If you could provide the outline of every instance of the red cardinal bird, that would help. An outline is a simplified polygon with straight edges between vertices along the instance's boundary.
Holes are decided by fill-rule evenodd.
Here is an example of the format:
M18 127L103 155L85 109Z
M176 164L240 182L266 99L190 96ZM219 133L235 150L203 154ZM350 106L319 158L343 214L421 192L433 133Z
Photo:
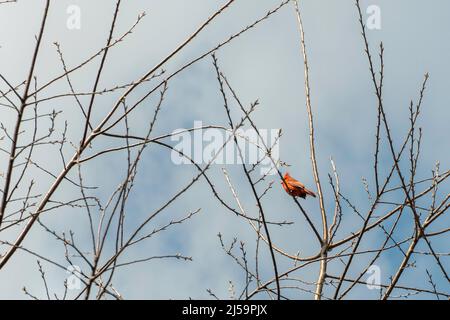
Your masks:
M293 196L297 197L306 198L306 194L311 196L316 197L315 193L309 190L300 182L290 176L287 172L284 176L284 178L285 182L281 181L282 186L287 193Z

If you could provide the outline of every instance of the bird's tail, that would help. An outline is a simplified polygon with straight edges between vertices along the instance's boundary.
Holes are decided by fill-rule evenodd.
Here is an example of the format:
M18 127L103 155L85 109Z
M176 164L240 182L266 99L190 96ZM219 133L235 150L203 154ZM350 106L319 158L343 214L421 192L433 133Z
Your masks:
M304 190L306 194L307 194L313 197L316 197L316 194L312 191L305 188Z

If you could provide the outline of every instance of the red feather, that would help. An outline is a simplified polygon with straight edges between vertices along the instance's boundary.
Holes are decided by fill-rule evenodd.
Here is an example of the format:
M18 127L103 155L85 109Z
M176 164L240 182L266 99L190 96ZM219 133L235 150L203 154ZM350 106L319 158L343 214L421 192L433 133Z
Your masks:
M316 197L315 193L310 190L307 189L302 183L295 179L290 176L287 172L284 176L284 181L281 182L282 186L287 193L293 196L297 197L306 198L307 194L313 197Z

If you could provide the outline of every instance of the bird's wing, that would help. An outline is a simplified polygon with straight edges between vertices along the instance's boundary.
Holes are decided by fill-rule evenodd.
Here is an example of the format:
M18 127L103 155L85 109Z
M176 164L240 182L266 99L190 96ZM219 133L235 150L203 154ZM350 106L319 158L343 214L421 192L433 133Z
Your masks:
M295 187L304 188L306 187L300 182L294 179L290 179L289 182L290 185Z

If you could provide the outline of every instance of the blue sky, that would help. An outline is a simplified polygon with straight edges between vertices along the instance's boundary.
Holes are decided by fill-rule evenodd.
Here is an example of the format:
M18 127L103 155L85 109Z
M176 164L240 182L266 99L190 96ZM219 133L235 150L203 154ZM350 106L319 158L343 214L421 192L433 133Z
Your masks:
M365 176L373 189L373 154L377 103L370 77L354 1L304 0L301 4L310 68L312 102L315 119L317 152L320 177L324 186L327 210L331 214L334 203L327 175L331 170L329 158L333 157L339 172L342 190L365 212L369 206L361 179ZM381 1L361 1L363 9L374 3L381 8L381 29L367 32L375 60L379 42L383 41L385 49L385 72L384 101L397 148L408 129L408 108L410 100L417 100L424 74L430 74L419 124L423 129L422 151L417 175L418 179L429 178L437 160L443 172L450 167L448 77L450 69L446 31L450 29L450 3L444 0L426 1L413 0ZM213 196L207 184L202 180L168 208L149 226L149 230L201 207L201 212L190 220L146 242L127 253L127 258L178 253L193 257L193 261L160 260L125 268L117 274L115 284L125 298L208 298L207 289L211 289L221 298L228 297L229 280L241 291L245 275L221 249L217 236L220 231L228 244L235 236L253 249L256 236L248 223L226 211ZM259 128L284 130L280 145L280 158L291 165L290 173L315 190L309 156L308 127L303 84L303 63L295 14L292 6L288 5L270 18L217 52L220 66L246 106L258 99L261 105L253 117ZM169 53L225 1L204 0L142 1L124 2L118 19L117 34L123 33L143 10L148 14L130 37L111 51L100 86L108 87L137 79ZM52 5L36 73L41 84L62 71L53 43L58 40L69 65L75 65L104 45L115 1L57 0ZM228 125L211 58L207 57L171 80L154 135L169 133L178 128L192 127L194 122L200 120L205 124ZM156 145L150 145L145 152L134 191L129 201L130 225L138 223L197 174L195 167L189 165L177 166L170 161L170 153ZM25 77L44 1L19 0L17 4L0 6L0 71L15 83L20 83ZM222 16L164 67L168 74L248 25L281 2L271 0L237 0ZM293 220L294 226L271 227L272 237L278 246L293 254L310 255L318 251L315 239L293 203L276 182L263 202L269 220ZM0 273L0 280L4 285L0 297L24 297L20 290L25 285L37 295L44 293L34 258L20 252L11 266ZM125 158L123 154L103 157L85 166L86 184L101 186L95 195L104 200L121 180ZM417 269L405 271L401 284L428 287L425 269L431 270L440 292L449 292L450 287L430 257L417 255ZM61 210L45 218L60 231L75 228L82 244L87 238L86 225L76 210ZM46 107L64 110L63 117L69 121L69 138L77 141L82 118L72 98L47 103ZM63 261L63 248L52 245L54 241L37 226L27 246ZM241 168L237 165L226 165L245 207L255 215L256 207ZM132 132L142 135L154 110L157 96L151 98L131 116ZM90 91L98 60L74 75L72 80L78 91ZM402 259L396 250L379 260L384 284ZM220 166L216 165L209 172L212 180L227 201L234 204ZM73 3L81 8L81 30L66 29L67 7ZM347 208L344 215L342 235L360 228L362 221ZM54 292L61 292L65 272L46 265ZM98 120L119 95L98 97L94 117ZM301 203L312 213L312 221L320 225L318 201L309 199ZM400 223L399 240L413 231L409 211ZM295 275L306 281L316 281L317 266L312 266ZM376 298L378 294L362 286L348 298ZM264 280L273 277L267 249L262 254ZM364 240L361 247L366 248L380 243L382 233L375 233ZM438 252L448 251L448 237L432 242ZM45 96L68 91L64 81L48 90ZM357 276L367 260L362 259L354 264L348 276ZM286 290L288 297L311 299L310 293ZM383 169L390 168L391 159L386 147L381 155ZM68 186L57 195L63 198L75 197L76 190ZM293 262L279 257L278 261L281 271L291 267ZM449 226L450 218L441 219L436 230ZM44 151L37 153L40 160L49 162L50 155ZM145 84L131 98L136 98L152 86ZM448 183L441 187L439 196L446 196L450 189ZM336 262L329 271L340 275L341 266ZM111 145L105 138L93 146L99 148ZM233 114L235 122L241 117L235 104ZM49 182L43 179L39 186L44 190ZM333 293L332 288L325 288L325 294ZM448 257L443 257L443 261L448 268Z

